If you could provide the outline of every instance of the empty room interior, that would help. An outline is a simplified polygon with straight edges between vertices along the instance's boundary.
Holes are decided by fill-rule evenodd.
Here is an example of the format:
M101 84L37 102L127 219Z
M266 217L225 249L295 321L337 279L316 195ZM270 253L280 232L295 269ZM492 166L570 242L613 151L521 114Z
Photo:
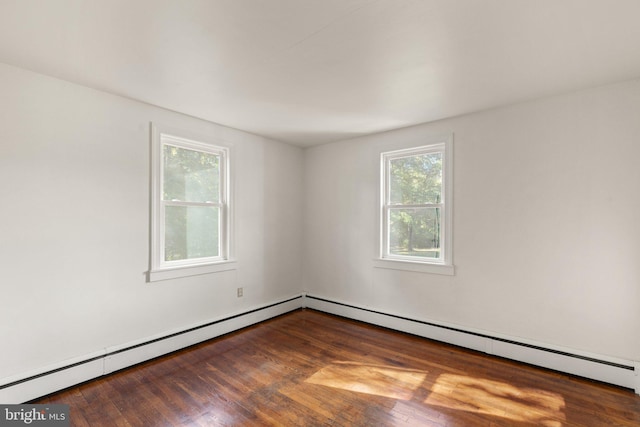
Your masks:
M517 426L640 425L640 2L636 0L180 0L54 0L0 0L0 291L0 404L67 404L73 425L358 425Z

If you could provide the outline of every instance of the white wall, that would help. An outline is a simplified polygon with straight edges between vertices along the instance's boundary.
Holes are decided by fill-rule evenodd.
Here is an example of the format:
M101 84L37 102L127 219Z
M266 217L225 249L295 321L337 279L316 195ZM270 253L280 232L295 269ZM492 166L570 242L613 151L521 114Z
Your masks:
M304 287L309 294L422 320L430 320L479 331L630 360L640 360L640 223L640 81L633 81L399 130L312 148L305 152ZM378 151L422 144L429 136L454 133L454 259L455 277L373 268L377 234Z
M0 339L0 378L11 377L103 349L218 318L300 293L301 272L302 149L165 110L0 64L0 241ZM150 121L225 140L235 145L236 247L238 270L147 284L145 277L149 264ZM244 286L244 298L236 298L236 287Z

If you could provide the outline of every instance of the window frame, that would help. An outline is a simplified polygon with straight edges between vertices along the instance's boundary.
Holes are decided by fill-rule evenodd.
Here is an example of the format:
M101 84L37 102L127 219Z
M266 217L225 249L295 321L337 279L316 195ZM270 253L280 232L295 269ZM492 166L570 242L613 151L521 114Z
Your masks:
M379 193L379 205L378 209L379 219L378 231L379 235L378 253L374 263L374 267L449 275L454 275L452 240L452 190L453 186L452 179L453 172L452 149L453 137L449 136L435 139L428 144L380 152L379 163L380 188ZM430 153L442 153L442 195L440 203L419 204L413 205L390 204L390 166L391 160ZM440 241L441 255L439 259L404 255L390 254L389 242L390 238L389 219L391 210L402 206L417 207L441 207L440 224Z
M231 145L224 143L212 142L208 138L182 131L152 124L151 129L152 136L151 175L151 246L150 267L148 278L150 282L235 269L236 264L233 258L232 233L232 214ZM219 170L220 174L220 199L216 202L171 201L163 200L164 170L164 149L166 145L220 156ZM168 261L165 260L165 214L167 206L214 206L219 208L219 248L217 256Z

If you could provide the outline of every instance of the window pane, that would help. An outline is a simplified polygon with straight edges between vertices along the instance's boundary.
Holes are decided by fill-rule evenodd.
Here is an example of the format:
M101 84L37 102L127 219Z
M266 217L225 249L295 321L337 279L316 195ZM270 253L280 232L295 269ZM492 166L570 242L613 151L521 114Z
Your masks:
M165 261L171 261L207 257L219 256L219 221L220 209L216 207L188 206L166 206L165 211Z
M441 224L440 218L441 212L440 208L393 208L389 210L389 253L393 255L410 256L429 258L440 258L440 234Z
M411 204L440 203L442 196L442 153L429 153L424 154L394 159L390 160L390 204Z
M163 200L175 200L195 202L219 202L220 196L220 156L214 154L181 148L169 145L163 145L164 166L163 185Z

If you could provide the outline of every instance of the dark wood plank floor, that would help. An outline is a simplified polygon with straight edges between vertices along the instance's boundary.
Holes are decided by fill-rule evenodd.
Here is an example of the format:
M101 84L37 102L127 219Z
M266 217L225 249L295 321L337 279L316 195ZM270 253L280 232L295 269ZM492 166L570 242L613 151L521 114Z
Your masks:
M266 426L510 426L640 426L640 399L632 391L536 368L309 310L301 310L41 399L33 403L69 403L72 426L226 426L247 425Z

